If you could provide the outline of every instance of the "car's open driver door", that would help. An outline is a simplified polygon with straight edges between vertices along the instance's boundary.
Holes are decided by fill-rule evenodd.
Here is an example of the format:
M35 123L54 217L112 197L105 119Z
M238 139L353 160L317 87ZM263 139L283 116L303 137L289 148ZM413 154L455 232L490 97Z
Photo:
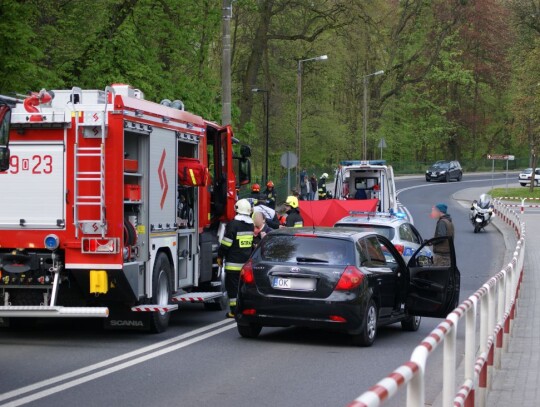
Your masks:
M448 237L432 238L427 241L418 249L409 262L409 284L406 302L406 310L409 315L442 318L446 317L459 304L460 280L460 274L456 264L455 251L452 238ZM431 258L425 256L422 250L425 246L436 246L442 244L449 247L450 266L434 266Z

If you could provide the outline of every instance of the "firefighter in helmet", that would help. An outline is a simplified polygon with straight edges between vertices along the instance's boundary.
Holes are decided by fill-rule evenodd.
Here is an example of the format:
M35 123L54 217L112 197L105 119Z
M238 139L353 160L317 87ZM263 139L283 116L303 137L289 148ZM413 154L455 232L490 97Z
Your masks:
M257 201L261 199L260 186L258 183L254 183L251 187L251 193L249 197Z
M320 178L318 184L318 198L319 200L323 200L327 199L326 179L328 178L328 174L327 173L323 173Z
M286 210L287 216L285 226L288 227L292 227L296 228L303 227L303 219L299 211L299 202L297 197L293 196L289 196L284 204Z
M274 184L272 181L268 181L266 185L266 188L263 194L266 201L265 205L275 210L276 200L277 198L276 193L274 188Z
M240 276L240 272L244 264L249 258L252 251L254 232L254 225L251 216L252 209L250 202L246 199L241 199L235 203L236 216L232 221L227 224L224 236L220 243L217 262L221 268L224 263L225 275L225 285L229 299L230 312L226 313L228 318L233 318L236 310L236 301Z

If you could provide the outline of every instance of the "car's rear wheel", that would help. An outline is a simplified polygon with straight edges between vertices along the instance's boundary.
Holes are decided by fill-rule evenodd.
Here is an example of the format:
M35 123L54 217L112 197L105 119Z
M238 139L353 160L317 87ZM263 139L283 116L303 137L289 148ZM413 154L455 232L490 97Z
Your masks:
M377 331L377 317L378 313L376 303L372 300L370 300L366 308L364 318L364 322L361 333L352 335L352 342L354 345L367 347L372 345L374 343Z
M525 183L520 183L520 184L522 187L526 187L527 184Z
M419 329L421 322L421 317L417 316L410 316L400 322L403 330L406 331L416 331Z
M247 338L257 338L262 330L262 326L254 324L244 325L237 324L237 328L239 333L242 337Z

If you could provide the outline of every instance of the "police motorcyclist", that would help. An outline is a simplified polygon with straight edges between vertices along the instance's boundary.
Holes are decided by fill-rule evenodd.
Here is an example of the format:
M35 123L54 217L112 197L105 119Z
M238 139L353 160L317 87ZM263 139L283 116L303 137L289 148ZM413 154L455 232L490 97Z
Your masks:
M220 243L217 262L220 267L225 263L225 284L229 300L230 311L226 316L233 319L236 308L236 303L240 274L243 265L249 258L252 251L254 232L254 225L251 216L251 203L246 199L241 199L235 203L235 210L237 214L233 220L227 224L224 236Z
M274 188L274 184L272 181L268 181L266 185L266 189L263 193L265 201L266 199L265 205L275 210L276 200L277 198L276 193Z
M328 178L328 174L327 173L323 173L320 178L318 184L318 198L319 200L323 200L327 199L326 179Z
M294 227L296 228L303 227L303 219L299 211L299 202L297 197L293 196L289 196L284 204L286 210L287 216L285 226L288 227Z

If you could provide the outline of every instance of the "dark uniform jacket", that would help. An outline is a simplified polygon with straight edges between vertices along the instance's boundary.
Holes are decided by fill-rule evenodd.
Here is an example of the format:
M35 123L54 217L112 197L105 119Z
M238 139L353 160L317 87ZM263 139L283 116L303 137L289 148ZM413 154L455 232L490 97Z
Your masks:
M441 216L437 222L435 233L435 237L449 236L454 237L454 226L451 219L450 215L446 214ZM434 253L441 255L450 255L450 250L449 243L446 241L440 243L433 246Z
M270 190L266 189L263 194L264 194L266 202L265 205L273 209L275 209L276 201L276 194L275 189Z
M318 196L319 200L323 200L327 198L326 180L324 179L320 179L318 183Z
M287 211L288 217L287 215L286 222L285 226L288 227L294 227L296 228L303 227L303 219L299 212L298 208L294 208Z
M218 251L218 257L225 258L225 270L231 272L240 272L243 265L249 258L252 251L254 232L254 224L245 222L235 219L226 226L226 230Z

